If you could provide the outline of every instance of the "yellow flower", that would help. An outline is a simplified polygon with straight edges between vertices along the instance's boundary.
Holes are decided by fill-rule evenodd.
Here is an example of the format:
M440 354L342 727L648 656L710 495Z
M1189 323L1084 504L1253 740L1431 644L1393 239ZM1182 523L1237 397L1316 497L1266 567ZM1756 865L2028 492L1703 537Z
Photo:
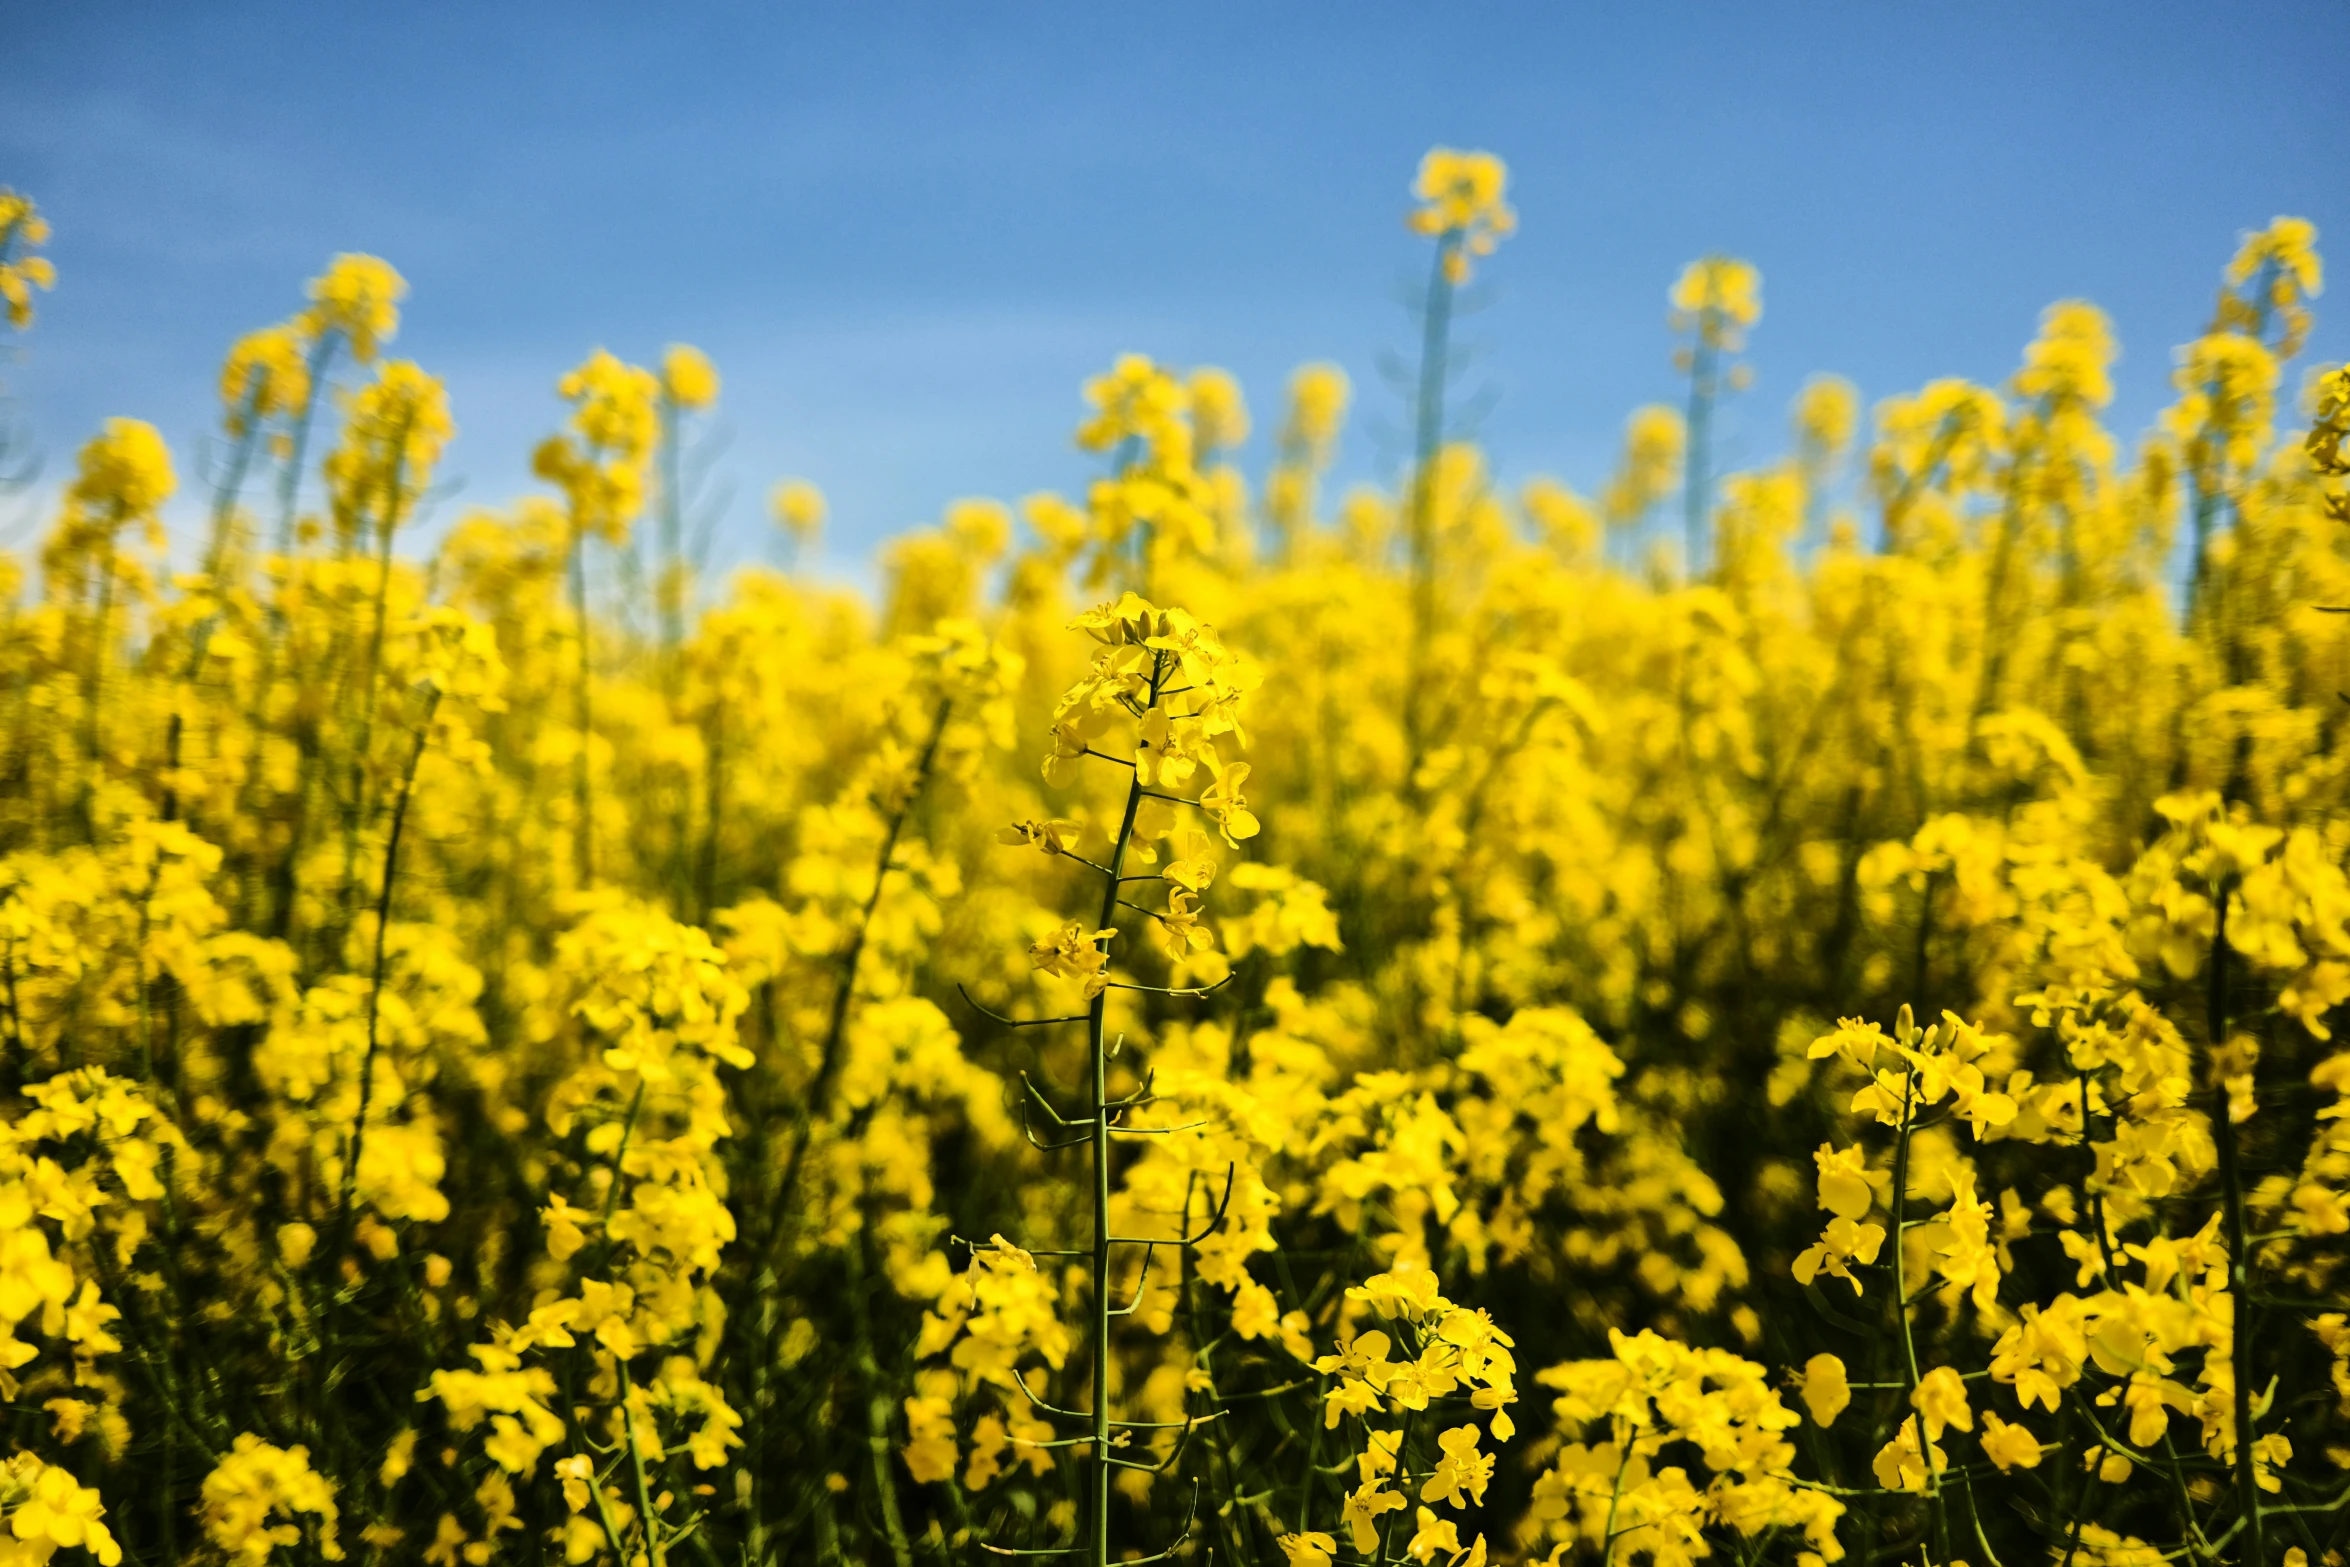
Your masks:
M1168 956L1178 962L1188 959L1193 953L1213 946L1213 931L1200 921L1196 897L1177 888L1169 892L1165 910L1154 915L1154 927Z
M1690 263L1672 286L1669 296L1677 329L1693 332L1706 346L1732 352L1742 344L1744 329L1754 324L1762 314L1759 273L1749 262L1715 254Z
M909 1438L900 1453L915 1481L925 1483L952 1480L959 1457L955 1436L950 1402L939 1396L907 1397L903 1402Z
M1863 1150L1857 1146L1839 1151L1824 1142L1814 1154L1818 1169L1819 1207L1843 1219L1858 1220L1866 1216L1874 1202L1874 1193L1866 1178L1866 1162Z
M785 528L794 541L804 547L818 534L825 519L827 508L823 494L815 485L804 479L788 479L777 483L769 495L770 513L777 523Z
M1837 1417L1850 1403L1850 1392L1846 1368L1839 1358L1831 1354L1823 1353L1814 1356L1807 1362L1797 1389L1814 1422L1824 1428L1832 1426Z
M661 379L663 392L677 407L695 410L706 408L716 401L719 389L718 373L703 351L689 345L673 344L667 349L662 362Z
M167 446L153 426L135 419L110 419L103 433L82 448L78 472L68 492L71 504L92 511L109 510L125 518L144 517L154 512L178 487Z
M314 340L336 335L348 345L353 357L362 363L372 363L382 342L397 333L398 303L408 290L399 273L381 259L363 254L336 255L326 272L309 284L310 305L299 320L304 336Z
M1973 1430L1973 1415L1968 1403L1965 1385L1958 1372L1950 1366L1938 1366L1926 1372L1910 1395L1910 1404L1923 1416L1929 1441L1938 1441L1946 1427L1954 1426L1962 1430Z
M282 1225L278 1228L277 1237L280 1256L288 1268L299 1269L306 1265L314 1249L317 1238L315 1229L308 1224L296 1222Z
M1377 1547L1380 1536L1379 1519L1383 1514L1404 1509L1407 1503L1401 1495L1384 1489L1381 1481L1373 1479L1364 1482L1346 1496L1342 1509L1342 1519L1358 1552L1369 1552Z
M1276 1543L1283 1554L1287 1567L1331 1567L1337 1547L1333 1536L1319 1531L1277 1536Z
M393 1439L378 1469L378 1483L389 1489L410 1471L419 1434L413 1427L404 1429Z
M39 1548L86 1548L102 1567L116 1567L124 1553L100 1520L106 1511L96 1490L81 1485L66 1469L44 1466L32 1454L21 1454L7 1466L6 1474L11 1490L29 1484L30 1495L16 1506L8 1521L13 1538Z
M350 535L395 527L430 483L434 466L454 430L443 385L411 361L387 361L378 367L375 379L350 398L343 440L325 465L339 524Z
M1816 376L1807 382L1799 396L1794 415L1795 428L1802 448L1813 461L1830 461L1850 446L1858 422L1858 392L1850 382L1838 376Z
M1188 388L1196 443L1203 452L1239 446L1249 438L1249 418L1239 383L1228 372L1213 368L1194 369L1189 379Z
M1438 1290L1438 1279L1431 1269L1407 1263L1366 1279L1362 1285L1346 1289L1347 1299L1365 1302L1381 1316L1408 1321L1423 1320L1447 1308L1447 1304Z
M1330 363L1304 365L1294 373L1289 384L1290 408L1283 432L1284 445L1302 448L1301 455L1312 459L1324 454L1337 437L1342 426L1351 394L1351 385L1343 369Z
M1455 1523L1441 1517L1428 1508L1422 1507L1416 1511L1416 1531L1406 1547L1406 1554L1416 1561L1428 1564L1441 1552L1449 1563L1462 1553Z
M1073 820L1055 818L1050 820L1026 820L1002 829L996 838L999 843L1010 846L1034 846L1049 857L1069 853L1082 836L1082 825Z
M339 1515L332 1483L312 1470L306 1447L280 1448L251 1433L243 1433L205 1479L201 1489L201 1518L207 1538L233 1561L255 1567L268 1562L275 1547L299 1545L303 1535L295 1516L307 1514L315 1520L321 1554L330 1561L343 1559L335 1532Z
M1421 204L1410 213L1409 226L1418 233L1439 239L1446 246L1441 252L1446 280L1457 286L1470 276L1469 257L1488 255L1516 226L1516 215L1504 199L1507 174L1503 162L1491 153L1436 147L1422 157L1412 192Z
M1657 404L1637 408L1627 422L1623 450L1616 472L1601 495L1601 508L1609 524L1619 527L1634 525L1680 483L1687 439L1684 419L1680 412Z
M2278 353L2288 358L2304 345L2311 317L2303 301L2321 292L2322 263L2316 248L2316 226L2304 218L2279 216L2269 226L2248 236L2226 269L2226 280L2231 286L2255 285L2240 294L2223 295L2220 319L2225 326L2256 326L2271 318L2281 327Z
M1229 766L1211 763L1215 781L1202 797L1201 803L1215 818L1228 844L1237 847L1239 842L1256 835L1260 829L1257 819L1247 808L1241 788L1251 770L1248 764L1236 763Z
M229 436L240 437L259 424L280 416L299 414L308 407L312 391L307 349L297 325L289 323L250 333L234 344L222 369L220 392Z
M1051 976L1082 979L1087 998L1101 994L1108 987L1107 954L1102 945L1118 933L1113 929L1086 931L1083 922L1070 921L1031 945L1028 954L1034 970Z
M1985 1455L2004 1473L2017 1468L2037 1468L2041 1458L2041 1445L2036 1437L2022 1425L2005 1422L1994 1412L1986 1410L1984 1414L1984 1429L1981 1441Z
M1885 1239L1885 1228L1874 1223L1856 1224L1850 1219L1839 1217L1831 1220L1818 1241L1794 1258L1791 1271L1799 1283L1809 1285L1822 1270L1850 1283L1856 1296L1862 1293L1861 1281L1849 1270L1852 1262L1873 1263Z
M1919 1453L1917 1421L1904 1419L1900 1424L1892 1440L1886 1443L1873 1460L1872 1469L1879 1485L1884 1488L1921 1492L1927 1490L1927 1462ZM1939 1476L1947 1467L1947 1455L1941 1447L1929 1440L1928 1445L1933 1473Z
M53 288L56 270L48 258L31 254L32 248L45 243L51 230L30 199L6 187L0 187L0 305L4 305L10 325L21 331L29 326L33 317L30 298L32 290Z
M1478 1451L1479 1431L1473 1424L1456 1427L1439 1434L1440 1459L1419 1494L1422 1501L1441 1501L1458 1508L1468 1505L1461 1500L1464 1490L1474 1504L1481 1505L1496 1462L1495 1456Z
M1993 1346L1990 1365L1992 1380L2014 1385L2019 1403L2027 1411L2038 1401L2052 1414L2058 1409L2062 1391L2075 1383L2089 1354L2081 1300L2063 1293L2045 1307L2033 1302L2022 1306L2019 1321L2007 1328Z
M1947 1217L1952 1239L1936 1252L1935 1269L1952 1284L1968 1289L1978 1311L1994 1311L2001 1276L1998 1253L1990 1238L1991 1204L1977 1201L1972 1175L1955 1180L1952 1204Z

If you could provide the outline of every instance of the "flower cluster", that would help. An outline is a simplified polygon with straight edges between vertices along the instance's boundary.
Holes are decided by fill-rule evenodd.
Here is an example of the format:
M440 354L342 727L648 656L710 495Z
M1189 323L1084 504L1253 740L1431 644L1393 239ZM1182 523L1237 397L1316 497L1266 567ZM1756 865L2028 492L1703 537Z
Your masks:
M789 556L721 575L701 548L720 371L686 344L641 369L600 351L563 377L541 493L418 527L460 410L427 368L389 356L407 286L384 261L347 255L226 353L198 504L175 490L195 459L131 419L87 441L29 558L0 562L0 1520L11 1559L505 1562L941 1562L1000 1551L1247 1562L1818 1567L1846 1559L2328 1567L2350 1454L2350 834L2341 692L2350 691L2349 379L2296 366L2322 277L2310 226L2282 219L2246 239L2178 358L2171 405L2137 444L2110 427L2123 321L2059 300L2003 379L1935 379L1865 407L1845 382L1804 382L1781 451L1729 463L1718 418L1763 330L1759 273L1715 255L1672 285L1687 399L1634 411L1612 470L1512 483L1448 410L1453 293L1515 227L1498 159L1438 149L1414 186L1412 228L1434 243L1403 473L1326 496L1355 389L1316 363L1267 411L1222 370L1127 354L1077 392L1080 490L963 500L883 550L867 590L822 580L823 493L799 479L774 494ZM0 295L17 327L49 277L31 204L0 192Z

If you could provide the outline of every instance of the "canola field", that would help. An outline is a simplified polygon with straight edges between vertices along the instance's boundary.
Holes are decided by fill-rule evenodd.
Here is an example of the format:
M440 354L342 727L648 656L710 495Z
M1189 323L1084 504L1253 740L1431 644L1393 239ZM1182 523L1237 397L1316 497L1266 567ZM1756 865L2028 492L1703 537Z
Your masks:
M2148 433L2106 427L2113 332L2091 303L2055 302L2003 385L1940 380L1866 410L1833 378L1805 388L1784 458L1719 472L1711 435L1762 311L1754 269L1710 256L1675 281L1657 351L1678 353L1686 402L1633 413L1617 475L1592 498L1545 479L1505 491L1447 421L1456 291L1506 261L1513 218L1496 158L1438 149L1412 186L1409 225L1429 246L1410 461L1390 490L1324 483L1350 409L1344 376L1309 365L1287 387L1269 472L1235 466L1251 415L1231 376L1122 357L1074 396L1098 476L1084 494L969 503L888 546L870 596L779 567L697 573L685 462L721 395L718 370L687 346L647 369L599 352L559 379L569 415L534 454L540 493L423 536L416 518L460 409L394 346L404 283L385 260L344 255L225 359L211 473L131 419L82 446L32 557L0 565L0 1565L523 1563L656 1567L1017 1561L1726 1567L2341 1567L2350 1528L2350 873L2350 372L2298 362L2321 272L2308 223L2215 238L2211 315L2179 324L2175 400ZM33 203L0 191L0 297L20 338L55 277ZM805 545L824 522L818 489L778 486L776 525ZM193 488L205 526L164 562L161 509Z

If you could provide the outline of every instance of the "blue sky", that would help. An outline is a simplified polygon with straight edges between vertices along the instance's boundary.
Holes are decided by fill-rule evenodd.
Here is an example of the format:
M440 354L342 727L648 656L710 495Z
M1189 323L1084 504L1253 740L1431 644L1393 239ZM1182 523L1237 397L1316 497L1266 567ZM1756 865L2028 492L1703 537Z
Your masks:
M1753 385L1727 423L1728 457L1762 458L1781 447L1785 404L1811 371L1845 373L1873 400L1942 374L2003 378L2047 302L2082 295L2113 314L2124 346L2115 423L2134 434L2162 402L2172 347L2194 333L2239 232L2290 211L2350 247L2350 165L2340 140L2350 41L2338 0L2225 4L1715 5L629 5L124 5L105 0L15 0L0 61L0 180L33 194L53 220L60 283L6 379L31 416L53 480L105 415L152 419L193 468L221 352L240 332L285 316L329 254L364 249L391 259L413 285L396 350L448 379L460 434L443 471L464 481L449 507L503 502L528 487L528 447L560 418L552 381L596 345L645 360L676 339L705 347L725 374L722 552L757 554L769 481L804 473L832 497L838 569L957 498L1081 485L1088 465L1070 444L1082 380L1126 349L1236 371L1265 430L1293 365L1328 357L1353 373L1359 402L1341 473L1388 473L1400 401L1378 366L1412 341L1400 300L1425 263L1400 221L1412 166L1430 143L1488 147L1508 158L1523 229L1485 269L1490 303L1465 326L1499 471L1598 483L1632 405L1674 395L1663 292L1683 261L1715 249L1751 257L1766 279ZM2350 354L2322 299L2314 357Z

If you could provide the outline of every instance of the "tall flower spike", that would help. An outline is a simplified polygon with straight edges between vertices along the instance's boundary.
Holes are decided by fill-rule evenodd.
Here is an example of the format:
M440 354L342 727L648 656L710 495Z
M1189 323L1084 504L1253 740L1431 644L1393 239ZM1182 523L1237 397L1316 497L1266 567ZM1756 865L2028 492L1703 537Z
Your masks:
M336 255L327 271L309 285L311 305L299 318L308 336L314 340L337 336L346 342L353 357L363 364L372 362L382 343L396 334L399 320L398 304L408 289L399 273L382 259L362 254Z
M1051 1141L1028 1132L1030 1142L1049 1149L1089 1147L1091 1244L1065 1253L1087 1259L1089 1410L1044 1404L1020 1381L1035 1410L1087 1422L1090 1434L1088 1517L1082 1542L1068 1552L1100 1567L1110 1562L1111 1492L1116 1470L1162 1473L1173 1466L1182 1444L1156 1464L1114 1455L1115 1437L1136 1424L1112 1419L1112 1318L1140 1310L1151 1258L1161 1250L1195 1251L1218 1234L1231 1207L1237 1162L1226 1164L1222 1197L1196 1233L1188 1186L1174 1236L1120 1236L1110 1230L1114 1135L1165 1135L1168 1129L1135 1124L1133 1116L1153 1103L1150 1074L1134 1092L1113 1097L1106 1009L1112 988L1194 997L1214 988L1182 985L1183 966L1212 955L1213 935L1201 917L1201 892L1214 877L1203 832L1178 825L1173 808L1183 804L1212 813L1235 836L1246 814L1236 792L1246 768L1223 762L1219 744L1242 742L1234 709L1258 678L1254 667L1227 650L1214 630L1181 609L1161 609L1131 591L1071 622L1099 645L1089 669L1063 696L1056 709L1046 777L1065 782L1089 759L1126 767L1124 799L1104 862L1080 861L1101 877L1098 914L1059 922L1028 949L1032 972L1079 984L1084 1012L1032 1020L1000 1019L1019 1027L1082 1023L1087 1029L1088 1080L1077 1113L1064 1117L1032 1083L1030 1093L1050 1119ZM1110 963L1122 908L1147 917L1177 980L1166 988L1135 985L1114 978ZM1163 397L1154 372L1130 360L1095 390L1102 439L1115 439ZM1072 856L1076 822L1021 822L1002 831L999 841ZM1112 1305L1120 1247L1140 1248L1142 1273L1124 1306ZM1000 1420L985 1429L983 1475L992 1475L1006 1430ZM1204 772L1218 780L1206 799L1177 794ZM1165 844L1173 861L1164 873L1132 874L1130 866L1157 864ZM941 1449L907 1457L937 1467L950 1459ZM1151 881L1163 887L1159 908L1140 901ZM1143 1426L1191 1433L1196 1419ZM1161 1553L1170 1556L1191 1536L1189 1519L1180 1538Z
M20 331L30 326L33 318L31 291L53 289L56 273L49 258L31 253L46 242L51 230L30 199L6 187L0 187L0 307L4 307L10 325Z

